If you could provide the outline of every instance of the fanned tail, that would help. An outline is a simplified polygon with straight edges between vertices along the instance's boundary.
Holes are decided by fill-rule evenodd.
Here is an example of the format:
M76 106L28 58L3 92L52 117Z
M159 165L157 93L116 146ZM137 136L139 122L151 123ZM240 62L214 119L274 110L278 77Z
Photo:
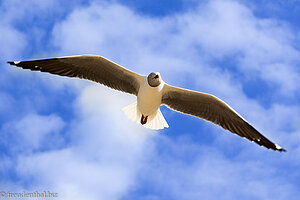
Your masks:
M149 116L147 122L143 126L150 129L156 129L154 130L162 129L170 127L169 126L162 114L159 108L157 111L157 112ZM137 108L137 102L135 102L123 108L122 110L129 119L139 124L140 124L140 122L142 115Z
M140 120L142 116L142 114L138 111L137 106L137 102L135 102L123 108L122 109L122 110L127 117L131 120L137 123L140 123Z
M156 113L149 116L148 119L147 123L144 125L146 128L158 130L159 129L164 129L165 127L168 128L169 126L161 112L159 108Z

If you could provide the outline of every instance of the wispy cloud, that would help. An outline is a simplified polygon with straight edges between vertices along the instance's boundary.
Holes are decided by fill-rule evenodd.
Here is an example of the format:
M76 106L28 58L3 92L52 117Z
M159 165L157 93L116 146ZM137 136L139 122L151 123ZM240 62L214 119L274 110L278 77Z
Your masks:
M64 126L64 123L60 117L54 115L46 116L42 116L35 114L28 114L21 119L16 121L9 122L3 125L1 131L3 140L1 145L7 146L7 149L16 150L14 151L25 153L30 153L36 150L44 150L52 147L56 147L60 145L62 139L59 134Z
M141 156L149 150L145 149L150 141L145 140L153 134L143 132L146 130L134 124L126 125L129 123L124 116L114 117L120 109L120 103L125 101L120 101L116 99L105 89L92 86L84 89L78 98L78 102L74 107L78 113L67 130L65 138L69 138L69 141L65 147L48 151L37 152L32 154L20 156L17 162L16 172L24 180L33 180L33 184L29 185L27 189L39 189L43 190L47 189L58 192L61 199L83 198L96 199L118 199L123 196L135 180L134 174L139 170L140 166L139 162L143 157ZM57 144L59 140L53 140L53 135L46 136L50 143ZM24 129L34 141L35 129L31 135L28 129ZM107 94L104 100L103 99L103 94ZM49 124L45 127L51 126L51 119ZM44 135L44 144L47 142ZM106 103L110 102L107 108ZM20 120L22 125L24 120ZM39 144L43 144L40 140ZM55 123L57 128L58 123Z

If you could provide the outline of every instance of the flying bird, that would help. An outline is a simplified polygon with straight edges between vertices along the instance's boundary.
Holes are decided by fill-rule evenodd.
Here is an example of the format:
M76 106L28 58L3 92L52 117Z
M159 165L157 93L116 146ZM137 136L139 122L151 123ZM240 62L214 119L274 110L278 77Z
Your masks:
M137 102L129 105L122 109L129 119L141 124L147 128L154 129L161 129L169 127L160 110L160 105L165 105L173 110L207 120L231 132L265 147L269 149L280 151L286 151L278 145L273 143L259 132L252 126L240 115L227 104L215 96L208 94L176 87L166 84L162 79L160 73L156 72L152 72L147 76L143 76L127 69L101 56L89 55L76 56L53 58L36 60L8 62L9 64L13 65L34 71L46 72L62 76L75 77L91 80L120 91L128 93L137 96Z

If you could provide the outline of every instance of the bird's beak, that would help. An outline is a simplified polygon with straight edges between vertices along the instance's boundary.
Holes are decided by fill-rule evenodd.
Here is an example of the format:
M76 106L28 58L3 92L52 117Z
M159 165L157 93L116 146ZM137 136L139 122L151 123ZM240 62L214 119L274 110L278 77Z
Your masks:
M159 75L157 75L153 77L156 79L159 78Z

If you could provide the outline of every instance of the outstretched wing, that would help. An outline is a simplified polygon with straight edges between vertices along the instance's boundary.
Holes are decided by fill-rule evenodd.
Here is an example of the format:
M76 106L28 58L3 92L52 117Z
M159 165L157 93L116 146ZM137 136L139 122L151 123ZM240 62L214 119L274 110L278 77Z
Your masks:
M261 134L235 111L223 101L212 95L189 90L179 88L171 86L166 84L164 89L164 93L162 97L162 103L175 110L180 112L198 117L207 120L216 124L240 136L248 139L258 144L267 147L265 148L281 151L286 151L276 144L273 143Z
M35 71L47 72L58 75L72 77L76 77L86 79L100 83L117 90L132 94L137 95L143 76L126 69L101 56L87 55L80 55L82 56L77 56L54 58L37 60L8 62L9 64L28 69Z

